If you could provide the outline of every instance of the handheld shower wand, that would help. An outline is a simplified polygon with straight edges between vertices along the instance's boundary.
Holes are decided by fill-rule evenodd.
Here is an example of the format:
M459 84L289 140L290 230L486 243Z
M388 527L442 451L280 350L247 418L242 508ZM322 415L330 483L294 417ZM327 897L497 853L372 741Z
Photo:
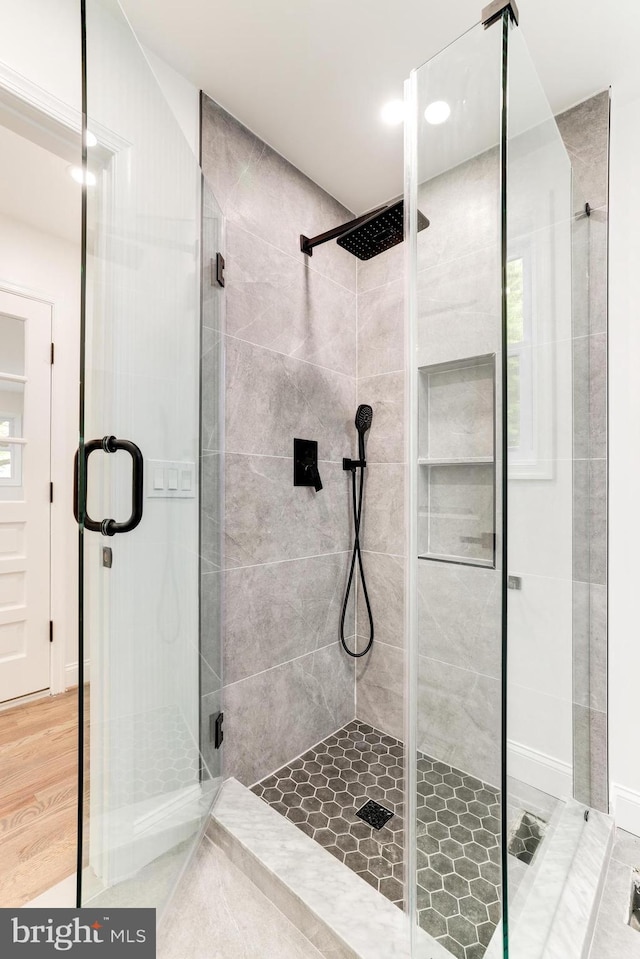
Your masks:
M373 413L372 407L366 404L362 404L358 406L355 419L355 424L359 439L359 457L364 466L365 458L365 443L364 438L367 431L371 428Z
M359 658L365 656L372 647L374 635L374 623L366 583L363 565L359 538L362 514L364 485L364 471L366 467L365 448L365 435L371 427L373 414L372 406L365 404L361 404L356 411L355 424L358 435L358 446L359 460L343 459L343 470L351 472L352 480L352 497L354 517L354 542L349 573L341 615L340 632L341 643L346 653L353 658ZM368 642L364 650L356 653L347 646L344 634L344 630L347 607L355 570L356 558L359 566L363 593L366 605L369 622L370 634ZM360 470L359 494L356 496L356 469Z

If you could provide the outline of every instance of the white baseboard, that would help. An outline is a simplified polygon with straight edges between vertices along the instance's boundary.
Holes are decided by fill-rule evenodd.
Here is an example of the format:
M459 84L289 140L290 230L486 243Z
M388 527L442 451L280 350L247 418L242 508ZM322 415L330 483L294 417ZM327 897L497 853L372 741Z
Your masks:
M65 665L65 689L68 689L78 685L79 679L79 666L78 662ZM90 679L90 661L86 660L84 664L84 680L86 684Z
M573 776L571 764L563 761L517 742L510 740L508 744L508 768L509 776L528 784L550 795L560 798L573 796Z
M611 812L615 819L616 825L626 831L640 837L640 792L627 788L612 782L611 787L610 804Z

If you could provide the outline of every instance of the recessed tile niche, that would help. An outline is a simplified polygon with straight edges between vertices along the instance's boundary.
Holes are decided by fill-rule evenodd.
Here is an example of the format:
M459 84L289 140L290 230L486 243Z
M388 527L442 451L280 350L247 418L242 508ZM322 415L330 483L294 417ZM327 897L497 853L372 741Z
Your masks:
M419 456L418 549L420 558L487 567L495 567L495 354L488 354L419 368Z

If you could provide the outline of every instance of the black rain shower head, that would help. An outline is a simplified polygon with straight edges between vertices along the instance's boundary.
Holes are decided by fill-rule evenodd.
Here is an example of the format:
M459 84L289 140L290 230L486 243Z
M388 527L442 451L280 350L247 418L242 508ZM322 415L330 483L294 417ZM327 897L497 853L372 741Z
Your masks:
M355 418L355 424L359 439L359 457L361 461L365 461L365 453L364 438L367 431L371 428L373 413L372 407L367 404L362 404L358 406Z
M400 201L373 213L371 216L349 230L337 239L337 244L362 260L367 260L402 242L404 238L404 200ZM429 226L429 220L418 210L418 231L423 230Z
M404 201L400 200L392 204L379 208L338 227L312 238L300 235L300 249L311 257L314 247L336 238L339 245L362 260L367 260L404 241ZM429 220L418 210L418 232L429 227Z

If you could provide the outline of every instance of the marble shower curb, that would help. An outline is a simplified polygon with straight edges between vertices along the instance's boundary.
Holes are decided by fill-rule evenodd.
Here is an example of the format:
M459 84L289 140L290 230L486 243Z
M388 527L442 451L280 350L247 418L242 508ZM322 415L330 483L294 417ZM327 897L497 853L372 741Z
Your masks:
M409 922L405 914L313 840L233 778L224 783L213 810L207 834L252 881L311 942L326 959L410 959L411 950ZM423 959L451 959L451 954L421 930L416 929L419 952Z
M513 910L516 919L510 924L510 950L521 959L588 959L615 832L615 825L612 817L591 809L585 822L585 806L569 799L552 822L542 847L543 856L535 862L528 884L519 890ZM499 925L484 959L502 959L502 926Z

